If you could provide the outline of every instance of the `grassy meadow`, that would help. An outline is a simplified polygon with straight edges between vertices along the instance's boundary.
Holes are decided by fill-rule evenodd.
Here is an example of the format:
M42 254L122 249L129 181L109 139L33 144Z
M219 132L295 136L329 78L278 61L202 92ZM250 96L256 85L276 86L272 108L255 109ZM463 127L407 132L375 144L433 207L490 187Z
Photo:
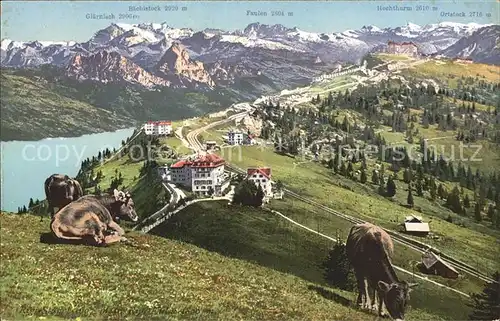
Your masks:
M321 287L292 274L282 272L240 259L233 258L179 241L132 232L128 233L129 243L116 244L108 247L91 247L80 245L42 243L39 239L49 231L48 222L41 222L36 216L0 213L2 241L0 245L1 251L0 315L3 320L134 320L329 320L366 320L371 315L349 308L349 293ZM430 320L434 316L424 311L421 320Z
M348 292L330 288L323 278L322 264L326 259L333 242L304 230L276 215L260 209L228 206L225 202L206 202L195 204L180 212L170 220L150 232L155 235L192 244L228 257L244 260L267 268L299 277L304 280L315 284L314 288L324 288L352 303L355 299L355 292ZM419 288L412 293L411 309L408 316L410 320L466 319L469 309L466 305L468 299L448 290L443 290L429 283L420 282ZM302 217L310 210L302 204L292 204L287 200L270 206L293 218ZM348 231L349 225L339 222L338 228L343 232ZM458 288L467 286L463 280L454 282ZM442 303L454 301L460 307L450 308L449 304ZM401 279L411 279L411 276L400 274ZM478 287L470 287L467 289L477 291ZM396 252L401 252L401 248L396 248Z
M434 216L430 213L425 212L421 213L378 195L370 185L365 185L342 178L320 164L274 153L273 148L251 147L233 148L230 156L226 149L224 157L237 166L241 168L260 166L268 166L272 168L272 175L274 180L282 180L287 187L336 210L371 222L392 229L399 229L399 225L407 215L421 215L426 222L432 219L431 230L439 238L438 240L414 237L466 262L473 262L482 271L486 273L492 273L500 268L500 250L497 245L497 240L500 236L497 230L487 234L468 228L461 227ZM422 201L428 204L426 200L414 195L416 209ZM399 189L397 193L402 193L406 198L406 192ZM452 212L443 208L442 211ZM324 222L322 226L329 224Z

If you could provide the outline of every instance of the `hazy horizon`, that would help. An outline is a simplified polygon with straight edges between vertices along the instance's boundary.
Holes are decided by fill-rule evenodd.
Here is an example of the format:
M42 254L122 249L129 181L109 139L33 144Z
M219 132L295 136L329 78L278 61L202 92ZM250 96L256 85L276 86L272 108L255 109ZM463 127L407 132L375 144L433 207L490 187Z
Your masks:
M2 21L1 38L24 42L33 41L88 41L97 31L115 23L120 24L165 23L174 28L190 28L196 31L203 30L207 28L222 29L227 31L242 30L252 22L270 25L280 24L289 28L296 27L303 31L321 33L341 32L352 29L358 29L370 25L382 28L403 26L410 23L422 26L444 22L490 24L498 24L498 5L497 1L459 2L405 2L401 1L389 2L376 1L350 2L324 2L316 1L268 2L246 1L233 2L221 1L203 2L199 1L193 2L93 2L78 1L65 2L2 1ZM480 12L483 17L460 17L442 16L454 12L464 12L469 14ZM159 7L163 11L129 11L130 6L143 6ZM389 11L379 10L380 6L412 7L412 11ZM112 13L117 19L89 19L92 15L111 16ZM284 11L284 16L269 16L273 10ZM177 11L165 11L165 6L179 6ZM268 16L257 16L248 14L260 12L268 12ZM428 11L415 11L418 6L428 6ZM118 19L119 14L124 14L130 19ZM183 6L186 10L180 11Z

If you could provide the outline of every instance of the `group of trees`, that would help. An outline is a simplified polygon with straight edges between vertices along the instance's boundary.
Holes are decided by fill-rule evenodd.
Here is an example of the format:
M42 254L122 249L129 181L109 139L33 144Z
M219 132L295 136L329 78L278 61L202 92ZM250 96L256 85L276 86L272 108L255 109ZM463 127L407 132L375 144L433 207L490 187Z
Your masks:
M419 162L415 159L410 158L405 147L388 148L384 154L378 157L382 163L389 162L392 174L386 175L384 165L378 170L372 169L370 182L378 186L378 191L381 195L392 197L396 195L397 187L395 181L399 179L395 176L402 168L403 172L403 181L408 185L407 205L414 206L414 191L418 197L424 197L426 191L432 201L443 200L445 205L454 212L463 215L468 215L468 209L473 208L474 217L477 221L481 221L483 212L487 212L487 217L495 227L500 227L500 172L484 173L478 170L473 174L471 167L465 167L461 162L456 166L450 161L441 156L437 158L434 151L428 150ZM351 154L347 151L342 150L336 154L325 164L335 173L360 182L364 184L368 181L367 169L365 156L362 152ZM457 184L449 191L444 182L451 182ZM473 199L468 193L464 192L464 187L473 191Z
M258 186L253 182L247 179L244 179L236 186L233 198L233 204L244 205L258 207L262 205L265 194L261 186L259 184Z

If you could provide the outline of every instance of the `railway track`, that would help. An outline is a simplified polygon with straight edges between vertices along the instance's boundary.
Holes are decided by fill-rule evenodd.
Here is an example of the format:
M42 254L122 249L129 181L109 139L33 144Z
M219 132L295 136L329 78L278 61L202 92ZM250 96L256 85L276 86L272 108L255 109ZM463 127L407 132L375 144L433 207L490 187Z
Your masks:
M490 282L498 283L498 281L479 271L475 268L440 251L427 244L417 241L391 230L383 228L391 237L395 241L420 253L431 251L436 254L439 254L440 258L449 265L456 269L479 279L485 282ZM328 213L341 218L353 224L365 223L366 221L337 211L315 201L300 195L295 192L285 188L284 193L294 198L323 210ZM203 150L203 146L198 139L198 135L205 130L210 128L227 122L248 113L248 111L231 116L227 119L210 124L202 128L197 129L187 134L189 143L196 149ZM239 174L246 174L246 171L230 164L226 163L227 168Z
M394 231L383 228L391 237L395 241L420 253L424 253L429 250L440 255L441 259L454 268L460 271L464 272L485 282L498 282L483 273L468 265L443 253L438 250L433 248L429 245L422 243L404 236ZM358 224L365 223L366 221L337 211L310 199L300 195L297 193L285 188L284 190L285 194L322 210L328 213L341 218L353 224ZM245 171L235 166L226 164L226 167L239 174L245 174Z

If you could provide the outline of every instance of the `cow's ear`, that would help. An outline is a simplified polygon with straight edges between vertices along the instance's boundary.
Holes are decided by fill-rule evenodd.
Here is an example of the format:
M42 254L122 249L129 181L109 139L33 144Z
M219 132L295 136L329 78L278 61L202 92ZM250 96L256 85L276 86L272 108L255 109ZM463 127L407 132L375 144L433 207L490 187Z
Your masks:
M121 196L119 191L116 189L114 189L113 194L115 198L117 201L120 200Z

